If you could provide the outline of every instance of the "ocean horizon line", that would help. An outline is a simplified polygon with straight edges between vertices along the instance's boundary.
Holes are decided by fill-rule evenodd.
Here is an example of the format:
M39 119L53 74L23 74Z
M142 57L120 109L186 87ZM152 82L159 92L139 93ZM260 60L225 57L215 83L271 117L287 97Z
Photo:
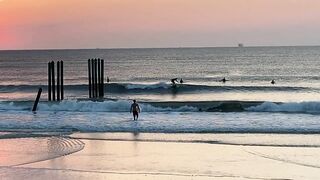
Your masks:
M46 51L65 50L124 50L147 49L197 49L216 48L268 48L287 47L320 47L320 45L245 45L245 43L243 47L235 46L182 46L154 47L114 47L110 48L106 47L96 48L40 48L20 49L0 49L0 53L2 51Z

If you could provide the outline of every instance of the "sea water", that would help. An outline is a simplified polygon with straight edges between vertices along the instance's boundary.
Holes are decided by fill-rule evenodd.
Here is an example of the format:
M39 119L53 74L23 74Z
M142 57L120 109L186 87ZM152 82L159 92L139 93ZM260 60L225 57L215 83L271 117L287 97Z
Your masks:
M277 133L316 134L320 133L320 47L244 47L240 48L178 48L156 49L103 49L81 50L36 50L14 51L0 51L0 131L41 131L45 132L64 131L97 132L192 133ZM89 58L100 58L105 60L105 78L109 77L110 83L105 84L105 101L89 101L88 96L88 69L87 64ZM61 102L47 102L47 66L49 61L59 61L64 60L64 69L65 99ZM132 121L132 116L129 111L132 100L136 98L142 110L138 121ZM32 114L31 109L39 87L43 87L43 91L37 112ZM184 83L173 87L169 81L173 78L183 79ZM223 84L220 80L225 77L228 81ZM269 83L274 79L276 84Z

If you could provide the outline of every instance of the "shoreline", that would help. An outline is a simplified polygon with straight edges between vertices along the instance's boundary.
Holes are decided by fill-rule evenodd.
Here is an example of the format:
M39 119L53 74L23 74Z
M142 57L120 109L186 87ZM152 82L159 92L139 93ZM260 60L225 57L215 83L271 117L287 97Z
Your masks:
M189 133L191 132L183 133L174 133L152 132L83 132L61 131L40 131L26 130L22 131L13 130L9 131L0 131L0 140L16 139L41 138L65 138L79 140L113 141L142 142L152 142L175 143L189 143L221 145L250 146L280 147L320 147L320 134L318 133L268 133L241 133L237 132L233 133Z

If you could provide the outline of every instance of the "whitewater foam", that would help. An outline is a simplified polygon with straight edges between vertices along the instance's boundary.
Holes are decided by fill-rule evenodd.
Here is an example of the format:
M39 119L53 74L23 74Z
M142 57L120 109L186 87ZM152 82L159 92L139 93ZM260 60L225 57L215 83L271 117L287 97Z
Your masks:
M69 100L67 101L62 101L61 103L57 104L42 104L39 106L39 110L42 111L68 111L89 112L126 112L130 111L131 103L131 101L120 100L114 101L105 101L101 102L85 101ZM169 107L165 108L155 107L151 105L147 104L140 104L140 108L142 112L155 112L176 111L178 112L183 111L196 111L196 108L185 106L174 109Z
M299 113L316 114L320 113L320 102L290 102L286 103L272 102L262 102L240 101L209 101L205 102L140 102L140 107L142 112L196 112L200 111L219 112L240 112L244 111L251 112L280 112ZM110 100L100 101L78 100L66 100L59 102L40 102L38 106L38 111L50 111L55 112L59 111L78 112L129 112L132 102L128 100ZM0 111L30 111L34 102L31 101L0 101Z
M31 103L26 103L22 105L19 105L14 102L6 102L0 101L0 111L15 111L22 110L20 111L25 110L31 110L31 106L29 104Z
M246 110L250 111L261 112L281 112L300 113L320 113L320 102L299 102L281 103L265 102L260 105L247 108Z

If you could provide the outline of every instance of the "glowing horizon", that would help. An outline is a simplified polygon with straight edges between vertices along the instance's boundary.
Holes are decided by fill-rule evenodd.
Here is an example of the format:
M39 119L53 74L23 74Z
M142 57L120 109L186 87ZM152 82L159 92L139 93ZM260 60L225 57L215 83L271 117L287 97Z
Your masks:
M93 0L89 1L83 0L48 0L44 1L38 0L0 0L0 49L35 49L58 48L87 48L166 47L229 46L235 46L239 43L250 45L320 45L320 38L318 34L320 27L319 19L320 15L320 1L314 0L230 0Z

